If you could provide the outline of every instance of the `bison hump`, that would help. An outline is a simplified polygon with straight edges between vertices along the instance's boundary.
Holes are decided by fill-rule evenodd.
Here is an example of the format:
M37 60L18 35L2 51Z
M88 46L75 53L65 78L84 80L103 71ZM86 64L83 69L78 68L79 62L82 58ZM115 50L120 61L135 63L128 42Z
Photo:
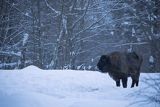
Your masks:
M112 65L117 66L120 64L120 58L121 60L120 56L121 57L119 52L113 52L115 53L110 53L112 54L108 56L110 56L110 61Z

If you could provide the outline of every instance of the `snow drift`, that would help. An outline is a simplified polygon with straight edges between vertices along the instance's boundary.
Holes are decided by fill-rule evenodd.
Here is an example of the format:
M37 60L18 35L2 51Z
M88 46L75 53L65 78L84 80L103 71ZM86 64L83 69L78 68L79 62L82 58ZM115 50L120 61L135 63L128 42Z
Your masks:
M135 99L131 97L128 97L129 94L143 87L141 81L139 87L130 89L132 88L129 87L125 89L121 87L116 87L114 82L108 75L93 71L80 71L76 72L73 70L42 70L34 66L29 66L24 69L20 70L0 70L0 107L125 107L130 105L133 101L134 103ZM141 78L142 78L147 75L145 74L141 74ZM133 107L137 107L140 105L132 105ZM150 107L154 105L146 105L146 107ZM148 75L154 76L154 74L150 74Z

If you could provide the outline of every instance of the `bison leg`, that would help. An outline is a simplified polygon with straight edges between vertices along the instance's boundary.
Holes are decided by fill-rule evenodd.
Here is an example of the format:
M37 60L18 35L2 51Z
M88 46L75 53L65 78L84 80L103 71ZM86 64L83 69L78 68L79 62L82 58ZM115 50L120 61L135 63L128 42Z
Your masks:
M136 83L136 86L138 86L139 81L137 80L132 80L132 83L131 88L133 88Z
M139 80L136 81L136 86L138 86L139 82Z
M137 87L139 84L139 78L140 74L141 73L137 74L136 85Z
M116 86L119 87L120 87L120 80L117 80L116 82Z
M127 77L125 77L123 78L122 79L123 88L127 88Z
M132 83L131 88L133 88L135 83L135 81L136 80L132 79Z
M135 87L134 86L134 85L138 86L139 82L140 81L136 79L132 79L132 83L131 88Z
M139 83L139 74L135 74L137 75L133 75L131 76L132 80L132 83L131 88L133 88L135 84L137 87Z

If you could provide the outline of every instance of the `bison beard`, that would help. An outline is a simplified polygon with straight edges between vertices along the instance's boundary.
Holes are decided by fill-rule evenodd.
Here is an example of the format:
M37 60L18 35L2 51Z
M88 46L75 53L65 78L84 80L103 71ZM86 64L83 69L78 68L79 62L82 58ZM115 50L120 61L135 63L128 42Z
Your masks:
M136 86L138 86L140 73L140 69L142 62L142 57L137 54L138 53L132 52L129 53L125 52L113 52L107 55L102 55L97 65L98 69L103 73L107 73L107 71L111 78L112 77L116 82L116 86L120 87L120 80L122 80L123 89L124 88L128 87L127 86L127 81L128 77L130 77L132 78L132 82L131 89L136 83Z

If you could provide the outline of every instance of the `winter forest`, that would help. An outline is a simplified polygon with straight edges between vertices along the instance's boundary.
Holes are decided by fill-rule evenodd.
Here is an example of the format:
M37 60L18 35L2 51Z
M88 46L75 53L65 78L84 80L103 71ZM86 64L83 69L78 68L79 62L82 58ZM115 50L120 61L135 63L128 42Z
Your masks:
M63 69L86 70L97 70L96 65L101 55L114 51L134 51L142 55L143 59L142 72L160 72L160 0L0 0L0 69L20 69L25 67L29 65L33 65L37 66L42 69Z

